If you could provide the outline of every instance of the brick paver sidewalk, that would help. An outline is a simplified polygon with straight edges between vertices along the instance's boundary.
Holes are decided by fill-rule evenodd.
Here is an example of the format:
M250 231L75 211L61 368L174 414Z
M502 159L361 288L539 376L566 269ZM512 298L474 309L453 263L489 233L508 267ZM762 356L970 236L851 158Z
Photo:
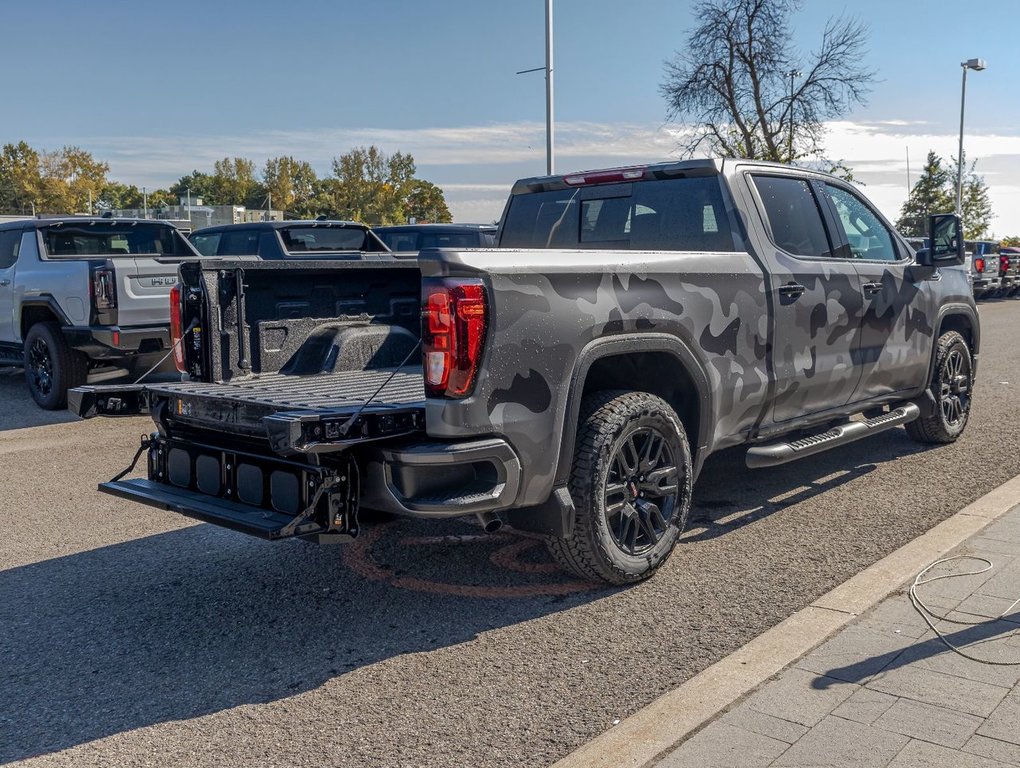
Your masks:
M910 604L907 585L695 734L658 763L657 768L755 768L759 766L824 766L882 768L991 768L1020 765L1020 666L992 666L968 660L946 649ZM918 587L918 594L938 614L966 622L999 616L1020 596L1020 505L951 553L983 556L995 565L983 574L938 581ZM980 658L1020 662L1020 606L1014 606L1006 617L981 626L935 623L953 644ZM937 567L931 574L980 568L974 561L958 561Z

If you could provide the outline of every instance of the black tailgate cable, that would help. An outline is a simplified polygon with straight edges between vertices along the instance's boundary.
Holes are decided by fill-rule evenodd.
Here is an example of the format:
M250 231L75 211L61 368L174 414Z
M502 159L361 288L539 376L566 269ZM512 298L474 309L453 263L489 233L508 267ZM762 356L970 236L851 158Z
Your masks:
M149 435L142 434L140 445L128 467L119 473L108 482L112 483L117 482L134 470L137 463L143 452L152 445L152 441Z
M402 361L390 374L371 396L364 401L350 418L339 427L340 437L346 437L348 433L367 406L375 399L409 361L422 344L421 339L419 339Z
M347 481L348 476L357 469L350 461L345 475L341 476L333 475L318 487L307 507L303 510L278 532L284 536L290 535L303 523L311 518L316 512L318 504L324 493L331 493ZM340 426L339 430L342 438L346 436L364 410L385 388L402 368L406 365L421 346L420 338L402 361L389 375L370 397L366 399L350 418Z
M173 344L168 352L154 365L147 371L140 376L132 385L140 384L143 380L167 360L183 342L190 332L199 325L199 320L195 318L177 341Z

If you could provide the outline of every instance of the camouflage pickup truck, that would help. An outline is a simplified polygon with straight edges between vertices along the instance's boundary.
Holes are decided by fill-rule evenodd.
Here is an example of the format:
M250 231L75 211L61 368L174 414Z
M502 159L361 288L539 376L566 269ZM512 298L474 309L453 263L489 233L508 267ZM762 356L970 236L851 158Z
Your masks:
M745 444L750 467L771 467L903 425L913 439L932 444L954 442L967 425L980 340L978 319L965 271L959 219L949 214L930 220L931 248L915 252L853 185L823 174L778 165L721 160L684 162L527 179L515 183L502 219L497 249L427 250L411 255L368 253L348 261L235 262L228 259L183 263L172 299L172 334L183 381L136 387L83 387L71 392L71 408L81 416L150 412L157 428L138 450L147 457L146 478L115 479L99 487L106 492L270 539L347 540L359 534L359 508L432 519L472 515L490 532L504 523L544 535L560 563L585 578L623 585L649 577L671 552L687 520L693 484L710 453Z

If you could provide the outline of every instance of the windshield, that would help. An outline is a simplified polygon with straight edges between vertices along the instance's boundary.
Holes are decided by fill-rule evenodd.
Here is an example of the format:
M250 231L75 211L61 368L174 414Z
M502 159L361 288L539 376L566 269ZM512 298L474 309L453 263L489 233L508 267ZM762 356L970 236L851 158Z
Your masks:
M369 250L366 230L348 227L308 226L306 227L293 227L281 229L280 233L285 249L290 253L349 251L358 251Z
M733 251L734 243L729 220L723 203L718 177L708 176L595 186L572 187L553 191L516 195L512 198L500 242L500 247L523 248L557 248L717 251Z
M163 224L134 223L130 224L53 224L42 232L48 256L98 256L111 257L145 255L172 256L193 255L173 227Z
M483 244L492 245L492 240L484 241L480 231L456 232L419 232L377 231L378 235L391 251L398 252L416 251L431 248L476 248Z

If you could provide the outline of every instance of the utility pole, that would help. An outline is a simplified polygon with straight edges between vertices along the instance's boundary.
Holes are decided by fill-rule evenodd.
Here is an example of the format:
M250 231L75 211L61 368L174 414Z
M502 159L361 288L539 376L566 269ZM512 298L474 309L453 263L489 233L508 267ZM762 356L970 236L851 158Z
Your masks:
M192 219L191 206L191 200L190 187L186 189L187 194L187 198L188 220L190 224Z
M909 150L909 145L906 148L906 161L907 183L907 191L909 196L912 189L910 169Z
M143 218L148 219L147 194L146 189L147 188L143 187Z

